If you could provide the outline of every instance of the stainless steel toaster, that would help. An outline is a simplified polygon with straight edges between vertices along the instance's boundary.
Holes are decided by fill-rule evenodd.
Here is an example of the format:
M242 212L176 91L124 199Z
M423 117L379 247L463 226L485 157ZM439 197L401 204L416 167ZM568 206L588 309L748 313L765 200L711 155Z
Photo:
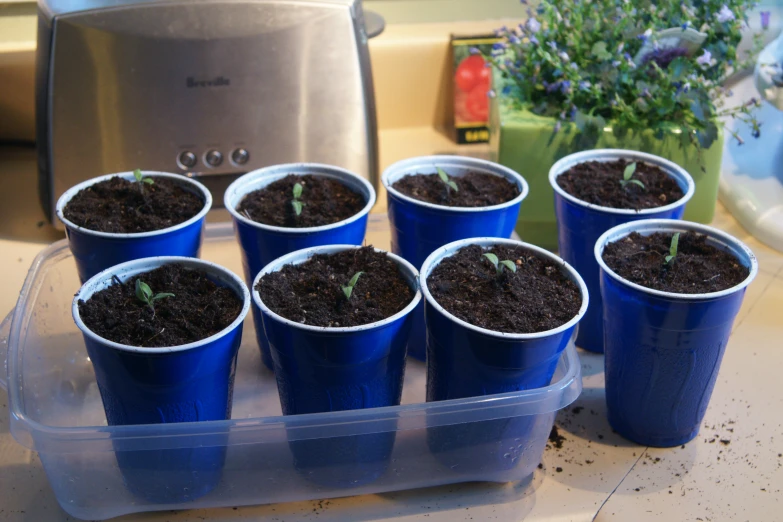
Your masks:
M366 176L377 187L378 163L376 112L367 38L383 29L381 23L368 30L360 0L41 0L39 18L36 93L36 120L41 202L51 220L56 199L74 183L102 174L138 168L176 172L195 177L206 184L220 204L225 187L243 172L274 164L303 161L335 164Z

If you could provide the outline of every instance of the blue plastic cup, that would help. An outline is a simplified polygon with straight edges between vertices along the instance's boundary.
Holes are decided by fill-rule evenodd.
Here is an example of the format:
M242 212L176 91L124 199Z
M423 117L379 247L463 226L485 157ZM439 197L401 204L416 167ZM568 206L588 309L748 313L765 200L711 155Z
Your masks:
M142 171L144 176L154 178L165 178L180 185L187 190L199 194L204 202L204 206L200 212L185 222L163 229L153 231L136 233L110 233L91 230L77 225L65 218L63 211L72 198L81 190L102 181L115 177L120 177L131 181L135 180L133 172L127 172L105 175L88 180L70 188L59 199L56 206L56 213L59 219L65 226L70 249L73 255L82 284L98 273L116 265L136 259L165 256L199 257L205 219L212 205L212 197L209 191L203 184L181 175L152 171Z
M282 317L266 307L255 287L264 275L278 271L285 265L303 263L316 254L331 254L359 247L352 245L331 245L300 250L279 258L263 268L253 282L252 293L255 304L259 307L271 350L283 414L288 415L350 410L400 405L407 345L411 322L411 313L422 299L418 287L418 271L410 264L394 254L387 254L399 267L402 275L415 291L415 297L402 311L381 321L353 327L321 327L301 324ZM329 486L351 487L374 480L386 470L395 439L395 432L387 432L321 439L289 441L296 468L312 481Z
M92 362L109 426L226 420L230 418L234 378L244 319L250 307L250 294L243 281L227 269L206 261L183 257L158 257L130 261L99 273L86 282L75 296L72 307L74 321L83 334L88 354ZM81 321L78 305L79 300L88 300L94 293L117 283L115 277L124 282L141 273L172 263L203 272L218 285L231 288L244 303L239 316L224 330L206 339L180 346L152 348L143 348L121 344L99 337ZM211 491L220 480L225 454L225 446L162 449L146 451L116 451L118 463L130 491L148 501L159 503L176 503L195 499Z
M591 297L591 302L586 314L580 323L576 342L577 346L596 353L604 353L603 317L599 278L600 271L593 252L597 239L607 230L620 224L643 219L660 218L681 219L687 203L694 194L695 186L693 179L684 169L672 162L657 156L635 151L616 149L600 149L571 154L556 162L549 171L549 181L555 193L555 210L558 227L558 239L559 255L576 269L584 280ZM564 191L557 183L556 178L578 164L595 161L602 162L616 161L621 159L657 166L675 180L684 194L682 198L671 204L655 208L639 210L610 208L584 202Z
M740 308L746 288L757 274L758 264L754 255L746 245L726 233L705 225L675 220L645 220L617 226L604 233L595 245L594 256L600 266L604 321L606 394L609 423L620 435L643 446L670 447L686 443L697 435L715 383L734 320ZM731 253L750 270L749 276L740 284L719 292L699 294L678 294L646 288L623 279L604 263L602 254L606 245L623 238L633 232L648 235L656 232L673 233L695 232L706 235L708 243Z
M391 237L392 251L420 269L429 255L438 248L458 240L476 237L488 237L509 238L514 230L522 201L528 194L528 185L522 176L507 167L484 160L458 156L436 155L411 158L395 163L386 169L382 176L382 182L387 191L388 214L391 227ZM518 187L520 193L516 198L501 204L485 207L452 207L424 202L405 195L391 187L395 182L408 175L437 173L437 167L443 168L452 177L458 178L470 172L479 172L503 177ZM426 355L426 344L423 302L414 314L414 321L408 351L411 356L423 361Z
M367 180L356 174L338 167L313 163L298 163L271 166L250 172L240 177L227 188L224 197L224 205L232 215L235 232L240 242L243 268L246 282L251 285L260 270L273 261L289 253L311 247L336 244L361 245L365 237L368 215L376 200L375 190ZM302 175L309 174L337 180L362 196L367 203L360 212L344 220L332 224L317 227L297 228L277 227L256 222L235 210L246 194L264 187L290 174ZM256 333L263 363L269 370L274 369L259 307L253 306L252 310Z
M519 241L494 238L471 238L450 243L436 250L427 258L421 269L420 286L424 297L427 346L427 402L497 394L537 388L549 385L562 352L566 348L588 307L589 295L586 285L575 269L555 255L541 248ZM520 334L493 331L470 324L449 313L432 297L427 285L427 278L441 261L468 245L487 247L502 245L523 248L539 258L546 258L561 266L561 271L579 287L582 301L579 311L571 320L557 328L543 332ZM525 441L533 427L531 418L505 418L494 420L490 430L487 422L435 428L428 431L428 443L431 451L445 465L459 472L490 473L514 467L520 458L507 449L516 446L517 439Z

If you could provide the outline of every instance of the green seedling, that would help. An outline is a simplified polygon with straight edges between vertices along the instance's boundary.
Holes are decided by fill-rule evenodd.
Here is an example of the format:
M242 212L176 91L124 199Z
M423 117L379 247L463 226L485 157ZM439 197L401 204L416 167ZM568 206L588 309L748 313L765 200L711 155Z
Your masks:
M665 264L670 264L677 256L680 233L675 233L672 238L669 251L669 255L665 256Z
M161 293L153 294L152 290L148 284L144 283L141 279L137 279L135 285L135 291L137 299L149 306L151 310L155 313L154 302L160 299L171 297L175 297L173 293Z
M635 162L626 166L623 175L623 179L619 181L621 185L624 189L629 184L633 184L637 185L643 189L646 189L645 185L641 181L636 179L631 179L636 170L637 165Z
M297 217L301 214L301 213L305 204L300 200L301 194L302 196L303 187L300 183L296 183L293 188L293 198L291 204Z
M492 253L484 253L483 257L487 258L494 266L498 276L502 273L504 267L512 272L516 272L516 266L514 262L510 260L504 260L500 261L496 255Z
M362 271L358 271L350 280L347 286L342 286L341 284L341 288L346 298L346 299L350 300L353 290L358 281L359 277L364 273Z
M135 169L133 172L134 177L139 185L140 192L143 192L143 188L144 184L150 185L154 184L154 180L149 177L144 177L140 169Z
M444 170L437 166L437 171L439 178L444 184L446 186L447 194L448 196L450 193L451 188L456 192L460 191L459 190L458 186L455 181L452 180Z

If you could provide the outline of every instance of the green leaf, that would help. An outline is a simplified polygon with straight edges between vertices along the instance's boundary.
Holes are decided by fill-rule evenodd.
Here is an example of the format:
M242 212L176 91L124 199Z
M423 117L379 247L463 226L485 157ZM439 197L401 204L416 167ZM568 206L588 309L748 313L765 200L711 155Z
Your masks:
M591 55L601 61L605 61L611 58L613 56L607 50L607 44L602 41L594 43L591 49Z
M303 187L300 183L296 183L293 187L293 195L294 199L297 199L301 197L303 189Z
M172 293L159 293L152 297L151 302L161 299L166 298L173 297L176 295Z
M146 304L150 304L150 300L153 294L151 288L145 283L141 279L137 279L135 285L135 292L138 299Z
M301 215L302 210L304 205L305 204L300 201L296 200L292 200L291 204L294 210L296 216L297 216Z
M154 184L154 180L151 178L147 177L142 179L143 183L149 184L150 185Z
M499 262L498 258L495 254L491 253L484 253L483 256L487 258L492 264L497 270Z
M349 286L353 287L357 284L359 277L365 272L360 271L355 274L354 275L349 282Z
M515 263L510 260L504 260L499 263L502 265L512 272L516 272L516 267Z
M641 181L634 179L632 179L625 182L628 183L637 185L643 189L646 189L645 185Z
M358 281L359 277L365 272L360 271L355 274L354 275L349 282L347 286L340 286L343 292L346 297L346 299L350 300L353 290Z
M137 182L141 182L143 175L142 176L142 171L139 169L135 169L133 172L135 178Z
M450 180L450 181L447 182L447 185L451 188L456 192L460 191L459 190L457 185L456 182Z
M666 256L665 259L666 264L668 264L677 256L678 250L678 246L680 235L680 233L675 233L672 238L669 251L669 255Z
M628 181L632 177L635 172L637 165L635 162L626 166L623 175L624 180Z
M444 183L448 183L449 181L449 177L447 173L442 169L439 167L437 167L437 172L439 177Z

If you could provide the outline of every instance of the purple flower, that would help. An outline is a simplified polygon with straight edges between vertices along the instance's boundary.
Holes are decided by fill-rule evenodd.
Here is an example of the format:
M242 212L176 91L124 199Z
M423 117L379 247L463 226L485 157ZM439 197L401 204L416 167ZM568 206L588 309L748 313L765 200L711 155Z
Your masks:
M621 62L617 60L613 60L611 63L612 67L616 68L617 67L619 66Z
M553 130L554 134L555 133L559 132L562 126L562 125L561 121L557 120L555 124Z
M490 98L495 98L496 96L496 94L494 90L491 89L487 91L487 96Z
M477 54L481 54L481 51L476 47L471 47L469 50L470 54L474 54L473 55Z
M652 98L652 96L648 88L646 86L641 93L643 97Z
M687 49L678 47L671 48L653 51L645 55L642 59L642 64L646 64L650 62L654 62L662 69L666 69L673 60L679 57L687 56L688 52Z
M558 53L558 56L565 62L569 62L570 59L568 54L564 51L562 51Z
M500 50L504 50L506 48L506 44L502 42L497 42L493 44L492 49L496 51Z
M570 90L571 86L571 82L567 80L563 80L561 83L561 91L563 94L567 94Z
M544 80L543 85L547 93L551 93L559 89L560 88L560 84L561 82L548 83Z
M553 41L548 41L547 44L552 50L557 50L557 46L555 42Z
M538 45L539 43L538 39L534 36L531 35L529 38L530 42L535 45Z
M535 17L531 17L526 23L526 26L528 30L532 33L538 33L541 28L541 24L537 21Z
M761 24L762 28L766 30L769 26L770 24L770 20L771 12L769 11L761 11L760 15L761 17Z
M685 31L691 24L690 20L685 22L681 25L683 31Z
M735 16L733 12L724 4L716 15L717 21L723 23L729 22L735 20Z
M579 80L578 87L579 89L583 91L587 91L589 90L591 86L591 82L584 80L580 81Z
M580 67L574 62L571 62L569 65L570 68L574 70L576 70Z
M512 34L508 37L510 43L515 45L520 43L520 40L516 35Z
M711 52L705 49L704 49L702 55L698 57L696 61L700 66L705 67L709 66L711 64L712 58Z

